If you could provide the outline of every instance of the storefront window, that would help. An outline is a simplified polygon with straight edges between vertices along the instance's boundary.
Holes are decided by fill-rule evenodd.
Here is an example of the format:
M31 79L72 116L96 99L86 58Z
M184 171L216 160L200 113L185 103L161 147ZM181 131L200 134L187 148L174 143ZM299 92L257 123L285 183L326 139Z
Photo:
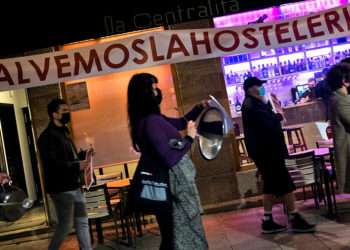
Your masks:
M177 105L170 65L164 65L155 67L110 74L77 81L65 82L65 97L70 105L72 110L72 128L75 142L78 148L86 149L91 145L95 148L96 154L94 163L96 167L111 166L116 166L115 171L121 171L125 177L126 174L122 163L137 160L139 157L138 153L133 150L129 135L127 113L127 89L129 81L134 74L144 72L153 74L158 78L159 86L163 93L162 112L170 116L178 116ZM115 36L87 42L78 43L64 46L64 50L76 48L98 43L102 43L127 37L127 35ZM129 174L132 175L135 169L136 164L130 164ZM160 28L147 32L155 32L164 30Z
M298 124L304 126L306 131L311 131L306 138L306 143L311 146L315 146L315 141L319 138L323 131L317 131L315 122L324 121L327 119L324 110L325 108L316 97L309 99L304 98L305 93L313 91L313 89L324 77L324 70L339 62L344 58L350 56L350 41L349 37L336 39L319 41L311 43L287 47L278 48L246 54L226 56L221 59L231 111L233 119L236 124L236 134L240 143L239 147L241 158L241 165L252 165L252 161L242 159L246 159L247 153L244 147L244 141L243 126L241 116L241 108L245 95L243 88L243 82L247 77L254 76L267 81L265 88L268 96L272 93L276 94L281 102L282 106L289 117L283 125L285 126ZM214 18L214 23L217 28L245 25L258 20L266 14L264 22L291 18L304 15L336 7L347 3L347 1L339 0L325 1L327 0L312 0L282 5L278 7Z

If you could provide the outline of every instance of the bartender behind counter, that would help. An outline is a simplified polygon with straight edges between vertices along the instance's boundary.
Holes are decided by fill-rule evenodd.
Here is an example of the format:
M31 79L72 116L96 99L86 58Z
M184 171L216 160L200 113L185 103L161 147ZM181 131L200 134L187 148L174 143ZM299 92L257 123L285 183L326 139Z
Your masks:
M307 88L299 97L299 98L297 102L298 104L303 103L310 102L315 99L316 99L316 81L314 78L310 78L308 81ZM300 87L302 86L299 86L296 88ZM298 92L300 93L299 90Z

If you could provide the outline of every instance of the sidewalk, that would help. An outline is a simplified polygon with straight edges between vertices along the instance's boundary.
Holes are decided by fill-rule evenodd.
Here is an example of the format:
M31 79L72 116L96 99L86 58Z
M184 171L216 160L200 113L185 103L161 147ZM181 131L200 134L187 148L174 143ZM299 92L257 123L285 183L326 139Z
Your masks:
M289 232L273 235L262 235L260 232L260 223L263 211L262 208L243 209L238 211L206 215L203 218L210 249L215 250L270 250L281 249L290 250L294 249L301 250L309 250L342 249L340 250L350 249L350 199L345 200L339 206L342 212L339 221L329 220L322 215L326 212L324 208L318 210L313 207L313 200L308 200L307 202L299 201L298 204L302 213L306 216L309 221L317 224L317 232L313 234L293 234ZM42 250L47 249L48 243L47 235L40 239L35 236L36 240L14 245L0 246L0 250ZM154 233L146 232L144 236L137 239L136 249L149 250L157 250L160 242L160 237ZM116 245L114 242L115 235L113 230L105 231L104 235L106 239L104 246L95 246L96 250L119 249L121 250L134 249ZM74 250L78 249L77 241L74 236L69 236L61 250ZM281 204L274 207L275 219L282 224L286 224L286 218L283 213ZM154 231L153 227L150 231Z

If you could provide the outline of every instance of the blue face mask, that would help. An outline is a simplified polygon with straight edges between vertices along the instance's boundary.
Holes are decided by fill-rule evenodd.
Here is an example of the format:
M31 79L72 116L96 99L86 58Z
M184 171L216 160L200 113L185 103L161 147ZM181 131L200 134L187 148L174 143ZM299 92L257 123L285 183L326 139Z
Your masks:
M259 96L264 97L266 93L265 88L262 86L261 85L258 89L259 93Z

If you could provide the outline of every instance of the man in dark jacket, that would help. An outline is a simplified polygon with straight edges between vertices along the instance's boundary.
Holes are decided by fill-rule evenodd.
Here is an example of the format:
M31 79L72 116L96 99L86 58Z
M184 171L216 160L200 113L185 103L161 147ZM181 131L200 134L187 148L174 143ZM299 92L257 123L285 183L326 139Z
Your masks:
M266 101L265 96L265 90L262 85L266 82L254 77L245 79L244 88L246 95L242 108L242 114L246 147L249 155L252 158L261 174L264 184L263 190L264 198L264 216L262 224L262 233L274 233L286 230L286 227L279 225L273 221L272 213L272 209L274 197L283 197L285 201L289 213L292 230L296 232L309 232L314 231L314 226L307 223L297 211L295 207L295 198L293 192L296 189L285 165L285 159L288 155L288 151L284 139L281 123L283 119L282 115L273 111L271 104ZM280 106L275 110L281 110Z
M322 98L322 102L324 103L325 111L325 120L328 121L330 120L330 99L332 92L326 80L326 76L328 72L328 68L326 68L322 70L323 78L316 86L316 94L317 98Z
M88 250L92 250L90 239L87 214L86 213L84 196L81 191L80 176L80 172L87 167L87 161L80 161L78 157L77 151L75 146L69 135L69 129L65 126L70 120L69 106L63 100L59 99L54 99L48 105L48 114L51 120L48 126L39 137L38 144L40 154L44 171L45 181L45 187L53 201L56 211L58 222L55 233L49 247L49 250L57 250L70 231L73 221L79 241L80 249Z

